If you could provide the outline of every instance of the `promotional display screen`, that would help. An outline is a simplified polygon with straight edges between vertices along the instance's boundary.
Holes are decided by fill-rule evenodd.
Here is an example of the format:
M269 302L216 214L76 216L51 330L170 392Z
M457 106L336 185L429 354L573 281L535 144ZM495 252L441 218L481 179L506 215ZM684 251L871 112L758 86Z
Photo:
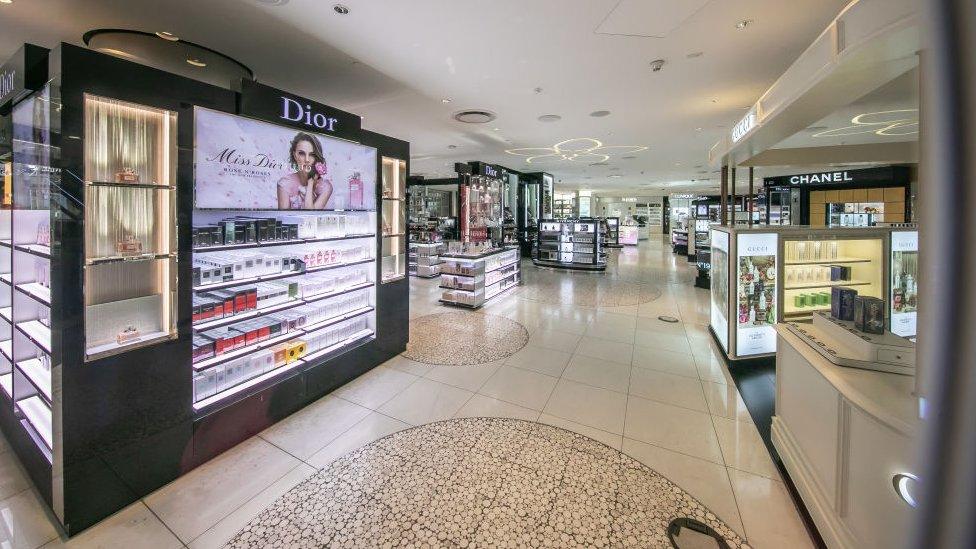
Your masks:
M777 293L776 288L777 234L739 234L737 242L736 305L736 356L746 356L776 352L776 333L773 326L776 322Z
M202 108L195 108L195 208L246 210L376 210L376 172L377 154L374 148L318 134L302 131Z
M902 337L911 338L916 336L916 330L918 299L917 295L918 257L918 233L914 231L897 231L891 233L891 259L890 328L891 332Z
M729 271L728 262L729 234L721 231L713 231L711 233L711 250L713 266L711 277L711 292L710 324L724 350L728 352L728 320L725 312L729 302Z

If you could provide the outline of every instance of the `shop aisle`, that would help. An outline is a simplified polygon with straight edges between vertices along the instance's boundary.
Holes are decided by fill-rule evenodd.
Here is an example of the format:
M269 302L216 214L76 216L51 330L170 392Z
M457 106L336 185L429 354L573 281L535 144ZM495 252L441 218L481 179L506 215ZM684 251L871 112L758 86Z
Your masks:
M560 427L592 438L643 463L684 489L756 548L805 547L812 545L793 503L741 399L707 333L708 292L692 288L693 270L660 240L615 252L604 275L543 271L525 263L525 284L476 312L438 306L437 280L411 279L411 325L439 331L423 335L424 349L413 348L375 369L72 539L72 547L220 547L278 498L334 460L381 437L408 428L454 417L516 418ZM53 525L4 441L0 453L0 508L8 518L1 533L16 547L60 547ZM428 356L464 339L484 336L492 349L468 340L465 356L437 355L444 361L464 364L474 352L512 354L485 363L463 365L423 363ZM449 315L455 329L433 322L429 315ZM673 325L658 320L659 315L675 316L682 321ZM528 514L533 520L546 521L546 514ZM501 336L509 347L498 349Z

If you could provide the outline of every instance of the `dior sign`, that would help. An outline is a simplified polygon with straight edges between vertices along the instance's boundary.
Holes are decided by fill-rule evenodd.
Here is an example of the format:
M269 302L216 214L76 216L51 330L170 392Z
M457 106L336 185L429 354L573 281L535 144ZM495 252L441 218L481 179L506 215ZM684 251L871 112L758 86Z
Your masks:
M290 122L298 122L310 127L321 131L334 132L338 119L334 117L330 117L318 112L314 112L313 107L309 104L303 105L297 101L281 95L281 101L282 109L280 117L281 118Z
M324 134L357 142L362 139L361 118L357 115L246 79L243 79L239 99L238 114L311 132Z

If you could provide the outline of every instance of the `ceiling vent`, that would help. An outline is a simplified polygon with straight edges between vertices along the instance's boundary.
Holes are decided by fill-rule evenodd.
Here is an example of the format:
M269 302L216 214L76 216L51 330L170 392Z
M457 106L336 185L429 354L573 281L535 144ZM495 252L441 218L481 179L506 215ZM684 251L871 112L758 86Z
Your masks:
M490 122L496 119L496 115L490 111L482 110L465 110L454 114L454 119L460 122L471 124L481 124Z

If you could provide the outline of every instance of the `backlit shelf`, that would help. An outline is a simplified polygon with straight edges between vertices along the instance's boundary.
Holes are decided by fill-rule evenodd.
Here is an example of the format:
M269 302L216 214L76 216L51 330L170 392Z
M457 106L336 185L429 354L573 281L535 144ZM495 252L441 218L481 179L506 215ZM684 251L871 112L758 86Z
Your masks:
M320 349L301 358L300 360L306 364L309 364L327 355L350 345L356 341L373 335L372 329L364 329L341 341L326 348Z
M114 341L89 347L86 350L86 359L90 361L114 354L120 349L134 349L163 341L171 338L169 333L161 331L143 334L136 338L128 340L122 343Z
M787 286L784 287L785 290L791 290L815 288L824 288L838 286L847 286L870 285L872 282L852 280L850 281L830 281L812 282L800 283Z
M17 401L17 405L30 424L41 438L49 451L52 447L52 425L51 410L41 398L35 395Z
M7 321L8 323L12 323L12 307L4 307L0 308L0 317Z
M202 253L220 251L254 248L263 248L290 245L296 245L323 242L361 239L374 237L376 233L368 233L364 234L356 234L339 237L330 237L303 239L264 241L256 243L235 244L210 246L200 246L193 248L193 253Z
M174 259L177 254L167 253L146 253L144 254L118 255L114 256L107 256L88 259L85 264L89 266L108 263L131 262L135 262L148 261L162 259Z
M864 258L837 258L835 259L809 260L789 260L785 262L785 265L809 265L832 264L863 263L874 261L872 259Z
M8 362L13 363L12 342L10 339L0 342L0 353Z
M43 350L49 354L51 353L51 335L50 328L46 326L36 319L24 322L20 322L15 324L18 330L30 340Z
M18 244L13 246L15 250L31 254L40 257L49 259L51 256L50 247L38 244Z
M46 306L50 306L50 289L36 282L29 283L16 285L15 288L22 293L42 304Z
M257 282L268 281L322 271L374 262L375 260L371 258L351 262L307 268L303 271L290 271L267 275L245 278L210 284L196 286L192 287L194 291L206 291L231 287Z
M13 399L13 390L12 385L13 373L5 373L0 375L0 387L8 399Z
M39 359L34 358L32 359L24 360L16 363L16 366L39 392L45 397L48 402L51 402L51 372L44 367Z

